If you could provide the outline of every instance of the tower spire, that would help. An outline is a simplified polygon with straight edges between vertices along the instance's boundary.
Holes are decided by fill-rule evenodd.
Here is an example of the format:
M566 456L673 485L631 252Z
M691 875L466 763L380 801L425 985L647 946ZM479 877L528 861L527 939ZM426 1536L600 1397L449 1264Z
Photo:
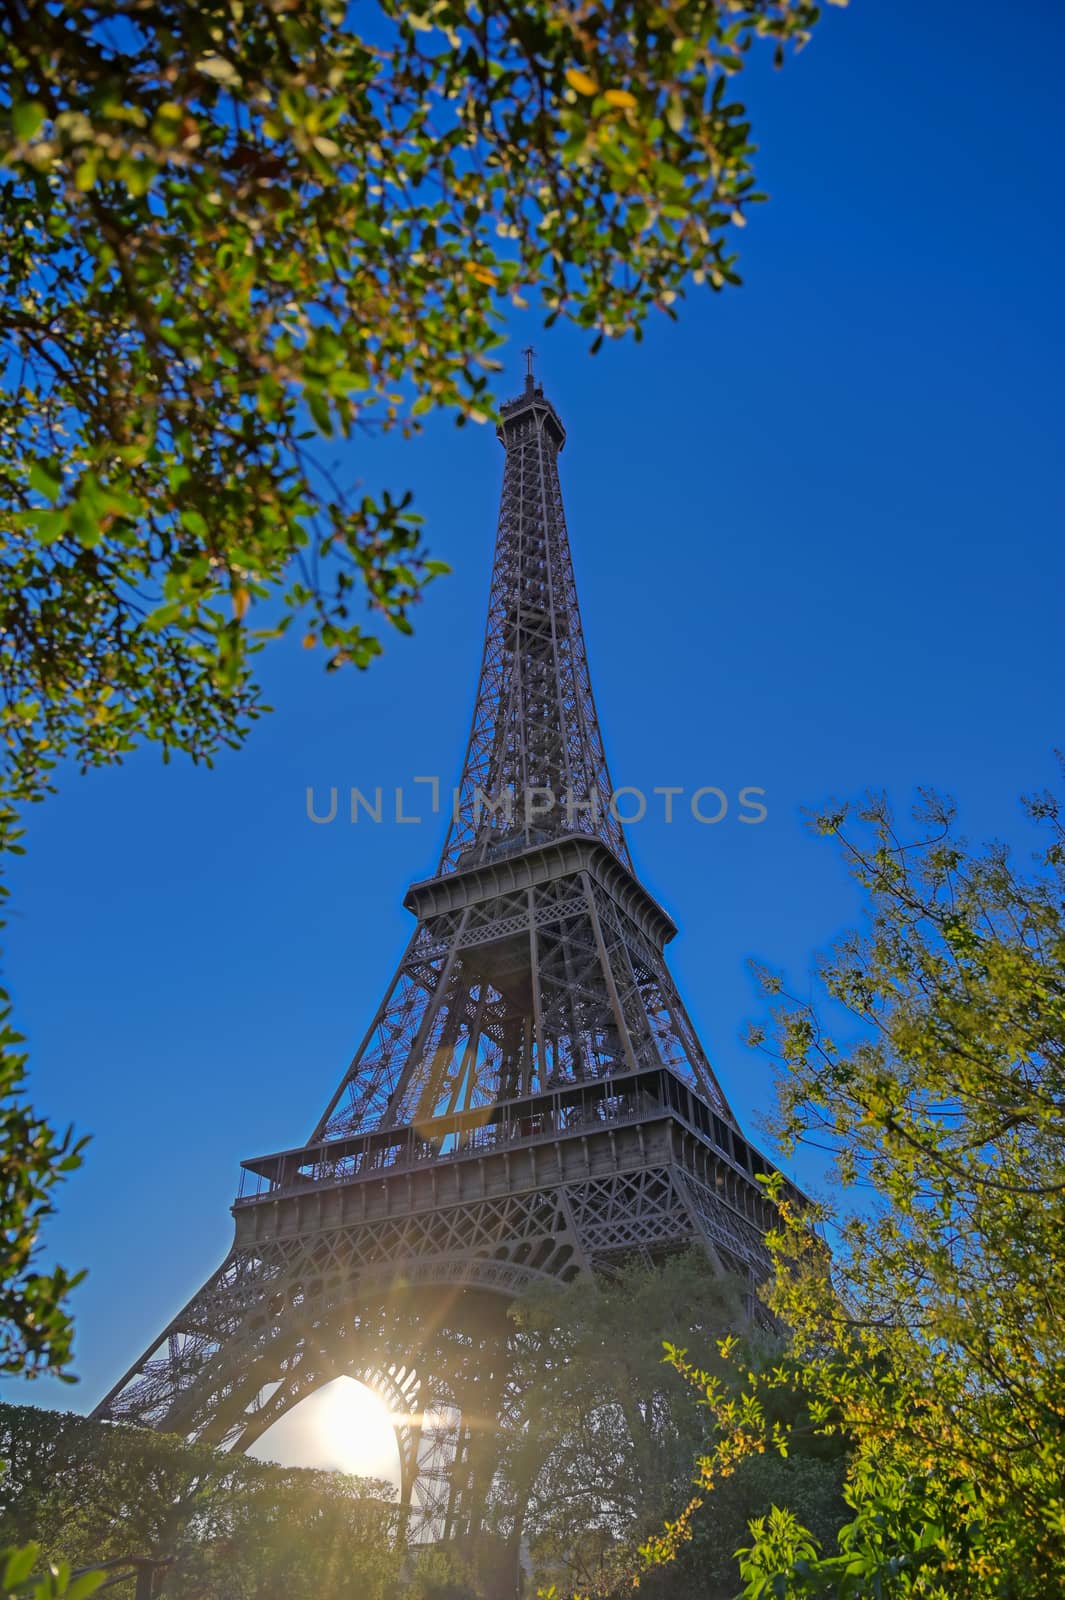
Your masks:
M454 817L441 857L440 872L525 848L536 841L578 833L600 838L626 867L632 867L622 825L614 812L613 791L594 702L559 479L558 458L567 437L557 410L533 381L532 348L528 347L525 393L502 406L498 436L505 450L502 492L479 685Z

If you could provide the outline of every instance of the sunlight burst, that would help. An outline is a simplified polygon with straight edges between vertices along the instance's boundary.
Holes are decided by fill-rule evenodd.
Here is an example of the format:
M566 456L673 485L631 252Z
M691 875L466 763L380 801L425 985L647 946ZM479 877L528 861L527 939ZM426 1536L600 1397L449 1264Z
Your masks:
M286 1466L314 1467L399 1482L399 1454L394 1428L394 1418L386 1403L363 1383L341 1376L314 1392L274 1423L248 1451L250 1455Z

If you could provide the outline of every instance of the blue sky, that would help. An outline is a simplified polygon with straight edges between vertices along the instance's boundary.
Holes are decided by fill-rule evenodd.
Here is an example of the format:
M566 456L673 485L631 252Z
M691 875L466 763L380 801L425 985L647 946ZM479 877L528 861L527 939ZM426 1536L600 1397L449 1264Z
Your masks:
M656 321L643 344L608 348L592 361L574 333L514 323L508 389L520 388L520 347L533 337L544 382L570 430L562 476L598 706L616 784L764 787L770 815L760 827L643 821L628 833L639 872L680 924L670 962L735 1110L751 1131L770 1096L769 1073L739 1042L744 1019L760 1013L746 959L766 958L806 987L814 953L854 916L857 900L828 848L805 833L800 808L883 786L905 807L919 783L953 792L972 837L1005 836L1028 848L1015 797L1052 781L1062 699L1063 464L1059 447L1063 363L1060 63L1065 21L1056 3L1034 0L1010 18L977 2L866 4L829 14L809 50L780 74L759 68L746 86L770 200L742 235L743 289L689 301L677 325ZM367 1024L408 934L403 889L435 866L442 825L314 827L305 816L306 787L400 785L425 772L457 779L479 659L502 458L490 430L433 424L419 441L358 443L338 460L347 476L415 491L435 552L454 566L420 610L413 640L394 639L368 675L324 676L319 658L285 645L265 663L273 715L211 774L162 764L147 751L116 772L63 779L61 793L31 817L28 856L16 871L7 968L31 1044L34 1102L93 1136L84 1171L69 1183L48 1238L62 1261L90 1271L76 1298L78 1386L7 1384L6 1397L88 1409L224 1255L240 1158L298 1142L309 1133Z

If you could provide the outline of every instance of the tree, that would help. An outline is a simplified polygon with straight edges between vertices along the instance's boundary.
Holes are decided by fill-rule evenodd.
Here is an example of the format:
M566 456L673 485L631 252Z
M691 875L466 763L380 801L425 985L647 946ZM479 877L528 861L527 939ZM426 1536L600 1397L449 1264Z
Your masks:
M38 1271L35 1262L41 1225L53 1209L53 1190L80 1163L82 1146L69 1131L61 1136L27 1104L22 1095L24 1069L19 1037L10 1024L8 1009L0 1004L0 1263L0 1372L10 1375L62 1368L69 1359L72 1328L62 1304L79 1279L57 1266L49 1272Z
M8 1467L0 1481L0 1542L36 1539L40 1560L78 1567L133 1553L169 1562L163 1589L174 1598L225 1595L228 1600L326 1600L332 1596L363 1600L391 1600L398 1585L401 1553L396 1547L396 1514L386 1485L336 1474L281 1468L144 1430L24 1407L0 1406L0 1455Z
M819 1427L845 1432L852 1450L845 1491L852 1516L833 1547L822 1550L787 1504L755 1524L744 1562L747 1600L810 1595L1035 1600L1059 1591L1065 1568L1065 886L1065 833L1055 801L1044 794L1025 804L1049 837L1034 867L1022 871L999 844L974 852L957 837L953 807L925 794L914 838L902 838L883 799L861 807L854 831L844 810L821 819L821 829L838 841L867 898L867 929L845 936L822 963L820 1005L791 999L771 975L765 981L777 998L771 1047L782 1065L776 1132L788 1148L805 1139L834 1151L837 1173L848 1189L874 1197L841 1220L831 1258L817 1235L815 1218L782 1210L769 1303L791 1329L791 1372L771 1374L748 1392L751 1443L772 1439L762 1407L779 1383L798 1381ZM723 1470L717 1445L701 1460L704 1479Z
M681 1525L686 1535L669 1566L641 1572L641 1590L652 1600L735 1600L741 1577L738 1553L750 1542L750 1523L769 1516L776 1505L784 1505L821 1545L833 1543L848 1514L842 1491L850 1440L842 1431L827 1436L814 1422L793 1360L779 1335L764 1333L758 1340L727 1343L724 1367L702 1375L701 1392L722 1395L722 1375L734 1398L724 1403L729 1416L718 1438L730 1470L710 1475L702 1470L697 1446L696 1468L688 1477L697 1481L695 1494ZM762 1448L747 1446L744 1382L762 1387ZM687 1366L683 1354L671 1346L672 1362L682 1374ZM786 1455L770 1446L773 1438L786 1439Z
M37 1269L41 1227L54 1208L54 1191L81 1162L85 1141L76 1139L70 1129L61 1135L25 1101L24 1093L26 1054L21 1048L23 1038L12 1025L10 997L0 986L0 1373L7 1375L53 1372L63 1377L70 1358L73 1329L66 1307L67 1296L84 1275L56 1266L46 1273ZM0 799L0 863L5 852L21 853L20 832L14 810ZM7 899L7 886L0 881L0 906Z
M510 1537L527 1540L538 1586L554 1584L558 1592L628 1593L636 1570L632 1552L678 1500L689 1496L702 1432L702 1417L693 1395L664 1354L664 1342L680 1336L703 1345L746 1325L742 1346L750 1361L769 1361L776 1343L748 1323L743 1284L718 1277L701 1251L693 1249L653 1265L630 1264L602 1282L582 1281L523 1299L513 1310L520 1331L510 1414L511 1445L505 1458L499 1512ZM774 1464L775 1476L766 1477L763 1463L750 1461L726 1493L708 1496L693 1523L694 1536L672 1573L643 1581L648 1596L684 1595L689 1600L723 1600L735 1592L738 1574L733 1552L745 1536L747 1517L769 1510L775 1489L802 1476L807 1508L818 1526L831 1527L839 1504L838 1448L830 1446L820 1459Z
M0 190L0 305L6 344L0 512L10 532L0 583L8 756L23 774L38 771L66 749L86 764L119 758L138 735L199 758L241 738L260 703L250 675L254 650L302 613L305 642L325 644L330 665L367 662L380 644L363 629L361 600L403 630L424 582L433 575L404 499L351 496L324 471L313 437L370 427L410 429L433 406L485 420L493 409L488 384L504 309L531 294L599 339L638 332L653 306L669 312L689 277L718 288L737 276L727 241L755 196L748 122L729 92L753 40L803 41L818 13L807 0L639 1L580 12L551 0L529 4L383 0L358 24L340 0L276 0L254 8L226 0L61 0L46 6L15 0L0 68L0 96L9 109L8 178Z
M504 1472L514 1536L527 1539L539 1582L555 1581L568 1590L605 1580L633 1532L653 1525L691 1476L698 1437L695 1406L663 1358L663 1339L681 1327L708 1340L743 1319L742 1304L736 1286L716 1278L707 1261L693 1250L663 1262L655 1272L638 1262L622 1268L614 1278L545 1289L519 1301L512 1310L519 1332L513 1381L519 1425L512 1428Z
M456 1550L441 1546L425 1548L414 1553L410 1563L410 1575L403 1592L403 1600L486 1600L488 1593L478 1578L473 1561L463 1558Z

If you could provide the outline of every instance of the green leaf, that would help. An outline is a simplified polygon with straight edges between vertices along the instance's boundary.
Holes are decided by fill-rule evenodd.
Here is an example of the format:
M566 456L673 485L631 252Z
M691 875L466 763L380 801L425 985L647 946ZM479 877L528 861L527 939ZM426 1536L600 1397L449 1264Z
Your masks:
M11 109L11 123L16 137L22 141L30 141L44 123L47 108L39 101L23 101L14 103Z
M43 546L48 547L66 534L70 525L70 508L62 508L51 511L38 511L31 514L38 538Z
M34 1542L18 1547L13 1547L0 1552L0 1558L3 1562L3 1573L1 1586L5 1592L19 1587L28 1579L40 1557L40 1546Z
M105 1581L106 1573L99 1571L82 1573L67 1584L65 1591L65 1600L88 1600L89 1596L95 1593Z
M313 419L321 432L329 437L332 433L332 421L328 403L319 389L308 389L306 393L307 405Z
M52 501L56 499L62 487L62 478L58 476L52 463L39 460L35 460L30 463L28 471L28 482L31 489Z

